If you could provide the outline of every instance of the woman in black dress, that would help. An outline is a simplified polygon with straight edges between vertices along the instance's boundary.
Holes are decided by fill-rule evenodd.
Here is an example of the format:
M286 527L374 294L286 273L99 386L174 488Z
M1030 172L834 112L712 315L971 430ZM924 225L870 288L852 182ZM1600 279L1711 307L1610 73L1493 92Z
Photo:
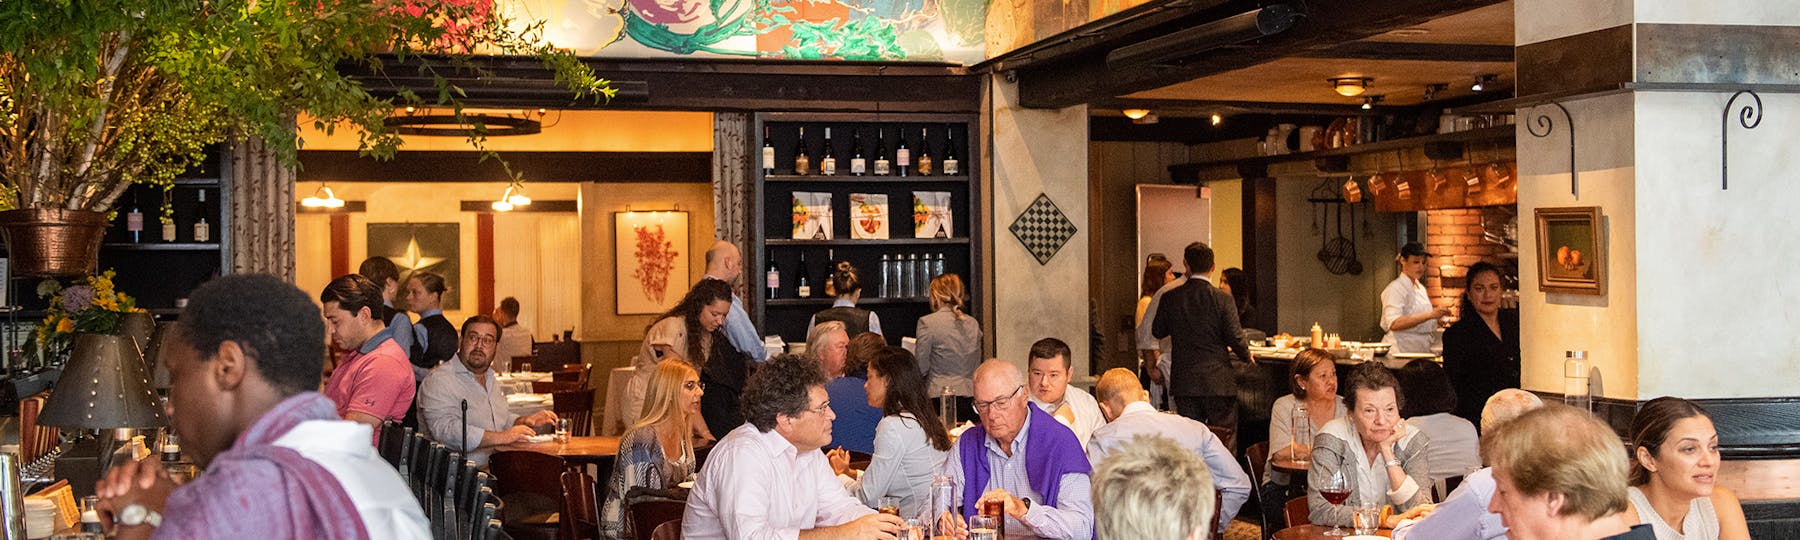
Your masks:
M1519 315L1517 309L1505 309L1501 307L1504 288L1500 270L1490 263L1480 262L1470 267L1467 274L1468 287L1462 295L1459 312L1461 318L1446 331L1443 337L1443 363L1459 398L1454 414L1479 426L1481 410L1489 396L1502 389L1519 387L1520 381Z

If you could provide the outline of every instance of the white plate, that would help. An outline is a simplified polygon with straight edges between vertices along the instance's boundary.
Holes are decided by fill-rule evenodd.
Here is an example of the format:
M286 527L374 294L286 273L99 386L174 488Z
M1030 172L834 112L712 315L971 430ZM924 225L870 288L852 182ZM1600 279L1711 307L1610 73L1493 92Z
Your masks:
M1434 359L1438 357L1438 355L1429 353L1390 353L1389 356L1396 359L1412 360L1415 359Z
M542 403L548 399L547 395L539 394L512 394L507 396L508 402L523 403Z
M685 489L691 489L695 486L693 481L685 481L678 483L678 487Z
M1344 540L1387 540L1386 537L1375 535L1352 535L1344 537Z

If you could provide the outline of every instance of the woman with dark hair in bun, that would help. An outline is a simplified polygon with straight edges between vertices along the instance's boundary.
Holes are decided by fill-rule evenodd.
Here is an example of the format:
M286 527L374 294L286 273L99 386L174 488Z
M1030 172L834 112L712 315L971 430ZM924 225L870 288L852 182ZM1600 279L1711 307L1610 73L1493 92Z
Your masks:
M1453 414L1478 425L1481 411L1487 399L1499 390L1520 387L1519 310L1502 307L1504 284L1499 267L1489 263L1479 262L1469 268L1466 275L1467 287L1461 296L1458 321L1445 331L1443 338L1443 367L1458 398Z
M1650 525L1658 540L1746 540L1750 537L1741 503L1730 489L1716 484L1720 462L1718 434L1706 411L1691 401L1673 397L1661 397L1646 403L1633 418L1630 434L1631 454L1628 495L1630 506L1625 512L1639 523Z
M865 332L883 334L879 318L874 312L856 307L861 295L862 287L859 270L847 261L839 261L836 265L827 282L827 293L836 297L832 307L814 314L807 327L812 328L822 321L840 321L845 324L846 332L851 339Z

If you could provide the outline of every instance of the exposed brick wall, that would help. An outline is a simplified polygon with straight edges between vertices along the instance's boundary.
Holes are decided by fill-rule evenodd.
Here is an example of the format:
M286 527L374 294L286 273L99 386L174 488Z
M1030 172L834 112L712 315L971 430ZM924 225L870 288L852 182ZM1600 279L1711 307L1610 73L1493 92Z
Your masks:
M1484 218L1490 225L1516 221L1515 207L1484 207L1480 208L1428 210L1424 244L1434 256L1429 262L1424 282L1431 294L1434 305L1455 307L1466 285L1465 278L1468 267L1483 260L1499 265L1510 273L1516 274L1514 253L1512 247L1484 240Z

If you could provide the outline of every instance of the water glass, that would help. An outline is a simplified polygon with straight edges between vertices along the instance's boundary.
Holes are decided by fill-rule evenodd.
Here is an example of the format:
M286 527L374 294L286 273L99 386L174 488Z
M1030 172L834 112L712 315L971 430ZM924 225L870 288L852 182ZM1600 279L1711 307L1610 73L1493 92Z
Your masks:
M930 540L924 533L924 528L921 524L920 520L914 519L907 519L904 526L900 531L896 540Z
M557 419L554 434L556 441L565 443L569 441L571 431L572 423L571 419L563 418Z
M1359 535L1374 535L1380 527L1380 507L1374 504L1366 503L1361 503L1354 508L1353 521L1354 534Z
M1291 434L1292 438L1291 447L1291 455L1295 463L1301 466L1309 466L1310 444L1312 440L1312 426L1309 412L1304 404L1297 403L1292 411Z
M998 521L999 517L986 515L974 515L969 517L969 521L968 540L999 540L998 532L999 528Z

